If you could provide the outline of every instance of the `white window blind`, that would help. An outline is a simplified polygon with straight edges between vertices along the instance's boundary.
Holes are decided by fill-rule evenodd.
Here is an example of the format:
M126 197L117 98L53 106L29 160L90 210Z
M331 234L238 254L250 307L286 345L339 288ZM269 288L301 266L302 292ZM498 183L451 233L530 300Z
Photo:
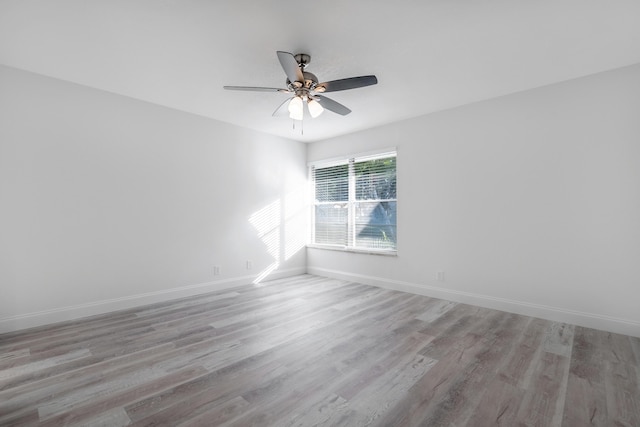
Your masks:
M391 152L374 156L356 157L326 164L316 164L311 167L314 193L314 202L312 234L312 244L327 245L348 248L389 251L395 251L397 246L396 220L397 208L396 179L396 152Z

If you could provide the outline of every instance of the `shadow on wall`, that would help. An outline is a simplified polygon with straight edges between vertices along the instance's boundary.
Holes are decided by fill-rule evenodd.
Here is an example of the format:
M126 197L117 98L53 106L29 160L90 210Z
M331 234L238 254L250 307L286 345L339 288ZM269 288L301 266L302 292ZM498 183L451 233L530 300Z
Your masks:
M248 221L257 230L257 235L265 245L268 254L273 258L273 262L260 272L253 283L258 284L264 280L271 273L279 268L282 263L288 260L305 247L307 239L307 214L306 191L302 188L286 195L285 197L278 199L252 214Z

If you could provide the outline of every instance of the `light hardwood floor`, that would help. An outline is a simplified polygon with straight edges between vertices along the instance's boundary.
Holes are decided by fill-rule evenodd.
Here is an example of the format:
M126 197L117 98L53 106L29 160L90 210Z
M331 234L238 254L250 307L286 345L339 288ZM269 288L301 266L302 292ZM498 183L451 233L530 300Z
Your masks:
M0 425L119 425L350 426L640 426L640 339L332 279L306 275L114 313L0 336Z

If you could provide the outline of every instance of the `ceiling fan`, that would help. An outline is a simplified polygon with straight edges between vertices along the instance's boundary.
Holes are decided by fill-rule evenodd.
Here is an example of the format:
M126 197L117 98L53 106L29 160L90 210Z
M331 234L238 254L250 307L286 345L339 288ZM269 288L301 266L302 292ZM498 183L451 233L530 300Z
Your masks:
M282 88L235 86L224 86L224 89L231 90L268 92L279 92L294 95L282 103L274 112L272 116L281 116L288 111L289 117L295 120L303 120L305 104L309 113L313 118L318 117L325 109L341 115L348 115L352 111L345 106L320 94L363 87L377 84L377 79L375 75L360 76L318 83L317 77L312 73L305 71L305 67L310 63L311 57L307 54L298 54L294 55L288 52L277 51L277 55L281 65L287 77L286 82L286 89Z

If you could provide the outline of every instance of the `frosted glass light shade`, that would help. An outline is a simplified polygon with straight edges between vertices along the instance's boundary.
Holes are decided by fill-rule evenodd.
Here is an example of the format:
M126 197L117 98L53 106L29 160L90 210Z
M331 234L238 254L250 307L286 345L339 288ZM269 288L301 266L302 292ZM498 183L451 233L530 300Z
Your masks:
M317 101L311 98L308 102L308 107L310 115L314 118L318 117L324 110L324 109L321 104Z
M288 109L290 114L289 117L295 120L303 120L303 102L300 97L296 96L289 102Z

